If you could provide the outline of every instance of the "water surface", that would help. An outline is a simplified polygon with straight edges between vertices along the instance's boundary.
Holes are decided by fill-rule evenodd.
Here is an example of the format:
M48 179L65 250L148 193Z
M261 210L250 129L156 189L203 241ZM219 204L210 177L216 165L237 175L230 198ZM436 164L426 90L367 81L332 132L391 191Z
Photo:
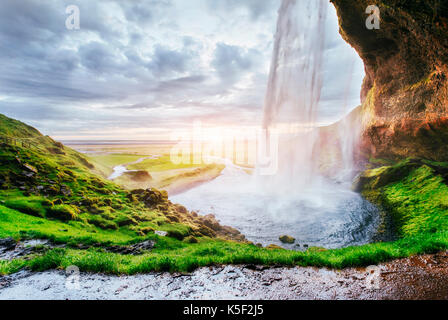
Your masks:
M256 180L240 168L228 164L221 175L217 179L181 194L171 197L172 202L180 203L188 208L202 214L214 214L222 224L234 227L241 231L248 240L265 245L276 244L292 249L301 249L304 245L330 248L339 248L354 245L360 245L372 242L380 221L378 210L358 194L350 191L349 186L329 181L324 181L301 191L291 190L290 194L281 194L269 192L256 183ZM291 245L283 245L278 238L284 234L292 236L297 239L296 243Z

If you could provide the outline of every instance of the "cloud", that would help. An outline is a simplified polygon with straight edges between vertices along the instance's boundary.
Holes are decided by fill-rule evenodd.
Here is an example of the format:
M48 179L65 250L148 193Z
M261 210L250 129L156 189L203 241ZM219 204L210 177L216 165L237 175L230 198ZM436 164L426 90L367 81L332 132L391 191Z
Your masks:
M209 9L213 12L217 12L221 11L227 12L242 9L246 10L252 20L256 20L267 15L275 14L280 5L280 0L222 0L218 1L214 0L207 0L208 5Z
M237 46L229 45L222 43L218 43L216 47L211 65L215 68L220 78L225 82L233 83L239 79L242 73L250 71L259 63L261 55L256 49L245 49Z
M262 110L272 49L272 40L280 0L134 0L130 1L112 0L55 0L51 1L31 0L1 0L0 25L0 112L29 122L45 132L57 135L69 134L70 129L88 137L88 133L127 128L144 131L148 128L168 130L197 118L212 122L258 123ZM323 113L333 115L337 113L337 99L344 90L340 77L346 63L339 58L350 50L337 33L337 21L333 19L334 31L329 25L330 34L327 47ZM74 31L65 28L66 6L72 4L79 5L81 16L81 29ZM357 82L362 73L356 65L353 89L358 94Z
M169 76L173 74L179 73L183 73L187 71L187 65L191 57L189 53L173 50L161 45L157 45L155 49L154 53L152 57L152 61L148 65L149 69L150 69L154 72L156 76Z

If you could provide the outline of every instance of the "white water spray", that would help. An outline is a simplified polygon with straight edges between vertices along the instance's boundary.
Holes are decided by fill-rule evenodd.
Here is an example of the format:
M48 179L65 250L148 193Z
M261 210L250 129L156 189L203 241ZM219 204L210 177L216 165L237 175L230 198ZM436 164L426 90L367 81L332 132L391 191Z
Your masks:
M314 179L316 168L313 159L313 151L316 139L316 119L322 86L322 67L325 38L325 24L328 5L325 0L283 0L279 13L274 49L264 109L264 118L263 127L270 132L275 131L280 134L279 163L279 174L269 178L275 181L272 185L298 189L309 185Z
M236 227L251 241L265 245L276 243L292 249L300 248L294 244L288 245L280 243L279 236L285 233L296 238L297 244L335 248L366 243L371 241L379 222L379 216L375 208L347 187L322 176L318 167L319 149L319 130L317 126L317 111L320 99L323 79L322 72L325 38L325 28L327 9L330 4L325 0L283 0L279 13L274 49L265 104L263 128L271 135L280 134L278 161L279 169L275 176L250 176L241 168L228 164L222 175L211 182L171 198L175 202L182 203L190 209L203 214L214 213L222 224ZM336 151L341 154L342 167L351 167L353 149L350 141L346 140L347 144L340 144ZM333 140L337 140L339 136L348 137L350 133L348 127L340 132L335 128Z

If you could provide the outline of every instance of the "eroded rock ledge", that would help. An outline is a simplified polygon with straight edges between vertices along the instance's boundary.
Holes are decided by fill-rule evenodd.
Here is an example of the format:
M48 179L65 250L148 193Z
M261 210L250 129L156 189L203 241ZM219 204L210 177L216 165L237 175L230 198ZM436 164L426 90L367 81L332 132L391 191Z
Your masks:
M337 9L342 37L355 48L364 62L366 73L361 93L362 103L362 149L366 156L381 157L393 159L414 156L435 160L448 160L448 149L444 145L448 139L448 84L447 80L448 70L448 1L444 0L381 0L374 3L380 8L381 22L379 30L368 30L365 25L367 16L366 9L373 2L366 0L331 0Z

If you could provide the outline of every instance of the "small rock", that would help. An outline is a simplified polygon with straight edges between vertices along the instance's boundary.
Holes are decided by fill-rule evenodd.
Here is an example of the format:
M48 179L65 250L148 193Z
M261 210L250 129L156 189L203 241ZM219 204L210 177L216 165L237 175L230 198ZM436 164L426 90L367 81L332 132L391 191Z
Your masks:
M155 234L159 236L163 237L167 236L168 233L165 231L155 231Z
M296 239L292 237L287 235L282 235L284 236L280 236L279 239L282 243L293 244L296 240Z
M265 248L270 249L285 249L279 246L274 244L271 244L269 245Z
M36 174L37 172L38 174L38 170L34 167L30 165L25 163L24 165L23 163L23 167L27 170Z

